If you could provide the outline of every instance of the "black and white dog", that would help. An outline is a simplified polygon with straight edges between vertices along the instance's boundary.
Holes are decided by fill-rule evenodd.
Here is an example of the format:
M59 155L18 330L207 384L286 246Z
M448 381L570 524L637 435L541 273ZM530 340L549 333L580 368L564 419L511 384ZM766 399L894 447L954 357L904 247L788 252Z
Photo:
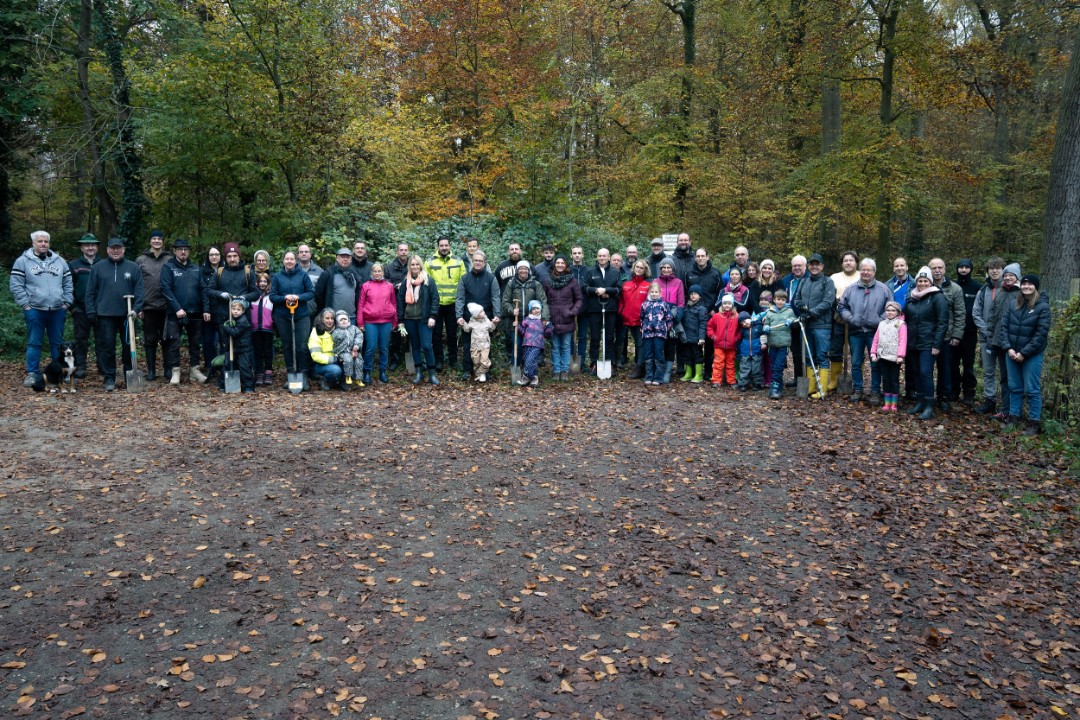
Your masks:
M62 344L61 354L58 360L51 361L45 368L43 377L35 384L34 389L39 392L47 389L49 393L72 393L76 392L74 375L75 371L74 345L68 341Z

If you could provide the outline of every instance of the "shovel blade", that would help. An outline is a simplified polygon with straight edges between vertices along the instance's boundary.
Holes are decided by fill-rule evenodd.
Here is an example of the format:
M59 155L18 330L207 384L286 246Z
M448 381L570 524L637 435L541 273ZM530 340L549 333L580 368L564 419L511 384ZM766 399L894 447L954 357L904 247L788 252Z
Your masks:
M571 358L570 369L570 373L575 374L580 374L581 368L580 356L574 354Z
M796 383L796 393L798 398L805 399L809 396L809 379L806 377L798 377Z
M409 374L415 373L416 369L415 364L411 351L405 351L405 363L407 371Z
M224 372L224 377L225 393L241 393L241 383L239 371L230 370Z
M612 366L610 360L602 360L597 363L597 378L601 380L611 379L612 374Z
M303 391L303 387L304 377L302 373L288 373L288 389L290 393L299 394Z
M853 382L850 375L843 375L840 379L838 385L838 390L840 394L849 395L853 392Z
M513 384L517 384L521 381L522 373L521 368L516 364L511 367L511 380Z
M139 393L146 391L146 381L144 375L138 370L132 370L125 373L125 381L127 391L133 393Z

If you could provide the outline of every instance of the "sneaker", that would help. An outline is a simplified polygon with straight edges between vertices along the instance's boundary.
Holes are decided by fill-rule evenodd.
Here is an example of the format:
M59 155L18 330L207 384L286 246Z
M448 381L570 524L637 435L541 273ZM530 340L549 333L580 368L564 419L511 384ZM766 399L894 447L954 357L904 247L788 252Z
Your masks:
M529 380L527 378L523 377L518 381L518 385L523 386L525 386L529 384Z
M885 403L880 409L881 412L891 412L893 409L890 403Z
M114 392L117 388L116 383L114 379L106 379L104 385L104 390L107 392Z
M539 380L538 376L532 378L529 384L532 386L538 386L539 382Z
M487 378L486 377L486 373L479 373L476 378L476 381L481 383L485 383Z
M27 373L24 379L23 383L23 387L33 387L37 379L35 373Z

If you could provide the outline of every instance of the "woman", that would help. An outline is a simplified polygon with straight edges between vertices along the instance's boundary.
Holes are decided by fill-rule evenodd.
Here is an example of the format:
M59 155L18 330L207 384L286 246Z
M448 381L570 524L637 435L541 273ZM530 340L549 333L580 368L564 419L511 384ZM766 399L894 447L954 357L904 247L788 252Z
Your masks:
M743 284L748 288L752 286L752 285L759 277L760 272L758 263L752 261L747 264L745 276L743 278Z
M265 250L256 250L253 256L253 269L255 273L265 273L269 275L273 275L273 272L271 268L271 258L269 253Z
M674 260L669 257L661 261L658 266L659 275L655 280L660 286L662 300L670 305L675 324L681 323L683 309L685 305L685 288L680 278L676 277ZM669 335L664 346L665 365L661 383L666 384L670 382L670 377L674 364L679 343L678 338Z
M273 305L272 315L277 333L282 342L288 373L300 372L306 375L309 369L303 350L303 343L312 326L307 304L314 296L314 289L309 276L298 265L296 253L288 250L283 257L283 270L273 275L271 281L270 300ZM295 306L295 310L290 314L289 305Z
M336 357L334 350L333 332L336 325L334 308L326 308L320 312L318 321L312 330L308 339L308 349L313 366L312 373L320 382L321 389L328 390L333 386L346 391L347 387L343 382L344 372Z
M635 362L634 367L628 377L632 379L640 379L644 377L644 366L643 345L641 337L641 306L647 300L650 284L650 269L647 260L636 260L632 267L630 279L623 283L619 299L618 311L623 326L634 340L635 350Z
M721 299L726 294L731 294L734 299L734 309L737 314L745 311L749 307L750 297L749 288L743 284L743 280L742 271L738 268L731 268L729 271L729 281L720 294Z
M432 341L432 336L439 310L439 298L435 281L426 272L421 258L417 255L411 255L407 263L407 274L397 290L397 320L404 328L410 343L415 369L414 385L422 383L426 366L429 382L434 385L438 385Z
M1027 399L1028 409L1028 420L1024 431L1024 435L1036 435L1040 432L1042 403L1041 386L1041 374L1044 354L1051 325L1051 313L1047 297L1039 292L1040 278L1034 274L1028 274L1021 277L1019 293L1016 302L1009 304L1003 317L1000 335L1000 345L1005 352L1010 397L1007 426L1012 427L1020 425L1023 402Z
M765 259L760 264L757 278L748 284L749 293L748 306L756 311L759 307L759 303L762 292L767 291L774 293L783 287L780 277L776 275L774 262L770 259Z
M212 317L210 313L203 313L202 334L201 332L202 353L204 360L203 373L207 376L208 382L212 378L217 369L210 363L218 353L218 332L217 323L211 321ZM222 256L220 251L217 247L213 246L208 250L203 262L200 266L201 287L205 289L212 281L222 261Z
M911 293L904 312L907 328L907 356L914 359L912 367L917 368L917 386L918 402L907 414L918 414L922 420L932 419L935 393L933 379L936 360L944 343L949 320L948 302L933 282L929 268L924 266L916 276L915 287Z
M380 382L389 383L387 372L390 334L397 322L397 311L396 294L393 285L385 279L384 268L381 263L374 263L371 268L371 278L362 285L357 308L357 326L365 332L364 381L365 385L370 384L370 374L374 365L375 355L378 351L378 365Z
M569 380L569 375L572 339L577 319L583 305L583 297L580 286L570 269L566 257L560 254L555 256L551 273L543 283L549 305L550 319L553 326L552 345L552 370L558 380L565 381Z

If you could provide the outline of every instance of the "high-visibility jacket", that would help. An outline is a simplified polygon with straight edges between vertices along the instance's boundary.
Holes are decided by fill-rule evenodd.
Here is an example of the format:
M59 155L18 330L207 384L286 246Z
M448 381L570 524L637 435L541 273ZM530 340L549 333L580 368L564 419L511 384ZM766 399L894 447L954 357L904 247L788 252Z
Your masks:
M435 281L438 293L440 306L453 305L456 299L457 290L459 281L467 269L461 258L451 255L444 259L436 254L426 261L426 271Z

